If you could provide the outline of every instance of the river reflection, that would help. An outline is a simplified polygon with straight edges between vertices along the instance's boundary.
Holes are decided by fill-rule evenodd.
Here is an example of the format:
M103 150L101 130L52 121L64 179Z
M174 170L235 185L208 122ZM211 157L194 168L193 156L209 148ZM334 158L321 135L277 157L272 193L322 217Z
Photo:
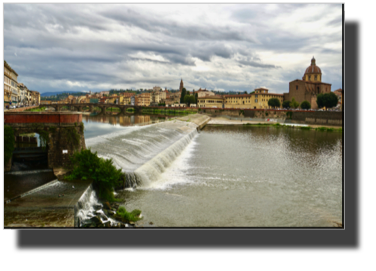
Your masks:
M172 116L160 115L154 115L132 114L125 114L121 113L116 115L103 114L89 115L83 115L83 121L85 128L85 139L91 138L97 136L103 135L115 132L120 130L125 129L130 126L141 126L156 123L163 122Z

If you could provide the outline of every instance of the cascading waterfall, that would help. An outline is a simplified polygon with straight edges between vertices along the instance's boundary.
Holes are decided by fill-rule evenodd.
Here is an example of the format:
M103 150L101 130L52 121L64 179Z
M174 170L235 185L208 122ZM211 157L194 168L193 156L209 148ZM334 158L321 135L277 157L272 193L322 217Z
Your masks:
M78 223L80 227L81 221L83 221L89 219L94 216L93 214L95 210L95 206L100 206L101 208L101 202L100 204L98 200L95 192L92 188L92 186L89 186L89 187L81 197L78 202L77 205L77 209L76 218L77 216L79 222Z
M126 180L124 181L123 188L139 186L148 186L153 182L157 181L161 173L169 166L191 141L197 134L196 124L179 121L172 121L141 127L134 127L130 130L122 134L118 133L112 135L100 136L86 141L86 145L95 151L97 151L99 156L107 159L111 158L115 166L123 170L126 176Z
M157 180L161 173L163 173L165 170L176 158L189 143L192 139L198 132L195 130L189 134L184 137L172 145L144 164L132 173L127 173L127 185L124 187L134 187L137 185L147 186L152 182Z

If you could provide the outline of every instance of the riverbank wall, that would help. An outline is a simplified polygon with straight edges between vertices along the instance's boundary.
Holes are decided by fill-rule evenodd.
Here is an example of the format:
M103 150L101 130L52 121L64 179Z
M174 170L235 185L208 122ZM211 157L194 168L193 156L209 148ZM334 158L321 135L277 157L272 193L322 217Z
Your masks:
M320 111L298 110L284 110L262 109L216 109L214 108L210 109L206 108L199 111L213 118L218 117L225 116L237 118L245 118L268 119L275 119L283 122L286 121L291 123L304 124L324 125L337 126L342 126L343 122L343 112L339 111Z

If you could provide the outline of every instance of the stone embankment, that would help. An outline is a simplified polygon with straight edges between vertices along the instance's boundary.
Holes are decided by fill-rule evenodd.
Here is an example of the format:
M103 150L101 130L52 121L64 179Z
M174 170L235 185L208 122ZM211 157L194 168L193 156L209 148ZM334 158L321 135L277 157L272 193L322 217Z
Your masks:
M77 209L76 205L81 197L90 186L91 182L82 180L73 182L55 180L41 187L37 188L25 193L18 198L5 204L4 209L4 228L19 227L75 227L75 208Z
M324 111L290 110L257 109L209 109L205 108L200 110L200 112L209 116L212 118L223 117L239 118L239 122L242 119L248 119L246 120L256 119L258 120L263 119L265 120L270 119L274 119L279 122L284 122L300 124L304 124L326 126L342 126L343 120L343 112L339 111Z

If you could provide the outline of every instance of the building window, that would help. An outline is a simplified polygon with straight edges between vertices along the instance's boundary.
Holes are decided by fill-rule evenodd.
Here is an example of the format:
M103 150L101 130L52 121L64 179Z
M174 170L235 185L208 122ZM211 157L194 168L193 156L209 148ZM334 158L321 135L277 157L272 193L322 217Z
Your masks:
M309 74L308 79L311 80L311 76Z
M296 85L296 90L298 90L298 85Z
M256 104L258 101L258 99L255 99Z
M315 74L315 82L317 80L317 76Z
M255 95L255 98L258 98L258 95Z

